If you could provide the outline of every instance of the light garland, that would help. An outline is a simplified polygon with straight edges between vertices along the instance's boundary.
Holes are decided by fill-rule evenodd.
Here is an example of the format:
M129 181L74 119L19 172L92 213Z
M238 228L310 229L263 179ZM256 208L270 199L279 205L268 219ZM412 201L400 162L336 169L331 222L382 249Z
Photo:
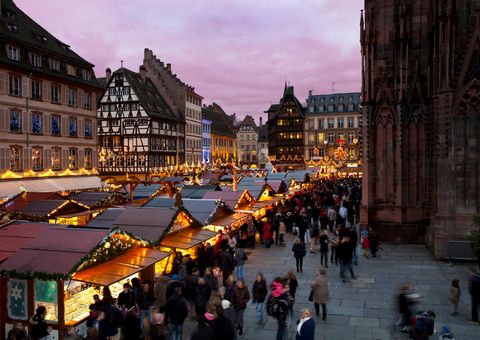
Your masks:
M9 170L3 173L0 177L2 179L20 179L24 178L49 177L58 177L73 176L94 175L98 175L98 171L94 168L90 170L83 168L78 169L80 170L74 171L70 169L67 169L62 172L51 170L53 169L48 169L44 171L34 171L30 169L23 172L16 172Z

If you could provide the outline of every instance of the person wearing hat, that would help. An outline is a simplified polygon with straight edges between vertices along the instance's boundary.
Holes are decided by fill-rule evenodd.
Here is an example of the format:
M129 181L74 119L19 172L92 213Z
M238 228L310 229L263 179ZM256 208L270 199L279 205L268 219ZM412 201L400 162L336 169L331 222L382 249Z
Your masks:
M238 325L238 321L237 312L234 310L233 305L230 301L226 300L221 300L221 305L223 309L223 313L224 317L228 319L231 323L233 327L234 327Z
M210 340L215 339L215 331L208 325L207 320L203 314L199 314L201 315L197 315L197 320L198 324L196 329L193 332L190 338L192 340Z

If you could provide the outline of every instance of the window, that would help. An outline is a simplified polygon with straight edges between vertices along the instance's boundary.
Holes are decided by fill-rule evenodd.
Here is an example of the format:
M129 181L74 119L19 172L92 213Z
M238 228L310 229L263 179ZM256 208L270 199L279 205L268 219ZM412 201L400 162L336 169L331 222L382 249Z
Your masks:
M16 61L19 61L20 59L20 53L19 48L12 46L7 46L7 55L8 59Z
M49 66L50 70L55 71L60 71L60 62L59 60L50 58L49 61Z
M327 128L334 128L334 118L327 118Z
M10 132L21 132L21 113L17 111L14 111L10 112Z
M353 143L355 138L355 134L353 132L349 132L351 133L348 133L348 141L351 145Z
M68 167L71 169L76 169L77 167L78 160L77 157L78 157L77 150L76 148L69 148L68 155L69 155L68 160Z
M324 119L322 118L321 119L320 118L318 122L319 124L319 129L324 129Z
M31 98L34 99L42 99L42 83L39 81L31 80Z
M340 128L344 128L344 117L337 117L337 127Z
M72 117L70 117L69 120L69 136L72 137L76 137L77 135L77 119Z
M33 112L32 115L32 134L40 134L43 132L42 129L42 114L37 112Z
M51 134L54 136L60 136L61 134L61 120L60 116L56 115L52 115L51 118Z
M114 87L110 87L109 90L109 95L112 96L116 95L116 89Z
M328 134L328 139L327 139L329 143L333 143L335 140L335 134L331 132L329 133Z
M121 147L121 140L120 136L113 136L113 148L116 148Z
M34 171L38 171L43 170L43 149L40 147L33 147L32 150L32 168Z
M123 94L126 95L130 95L130 86L127 86L123 87Z
M71 106L76 106L77 104L77 90L75 89L69 88L68 91L68 105Z
M51 157L52 169L55 170L61 170L61 148L57 147L53 147L51 150Z
M93 154L92 149L85 149L84 164L84 168L87 169L92 169L93 166L92 157Z
M323 133L319 133L318 136L318 141L319 143L323 143L325 139L325 134Z
M16 96L20 96L21 92L21 80L20 76L16 75L10 75L9 78L9 94L12 95Z
M354 117L348 117L347 120L347 124L348 128L354 128Z
M22 148L19 146L11 146L9 152L10 171L21 171L22 169L21 157L22 153Z
M85 80L90 81L91 79L91 74L90 70L84 69L82 69L82 79Z
M85 138L92 138L93 134L92 129L92 120L88 120L88 119L84 121L84 126L85 124L84 130L84 134Z
M83 95L83 108L86 109L91 109L91 93L89 92L84 92Z
M74 65L68 64L66 65L67 73L68 75L72 76L76 76L76 67Z
M41 55L35 53L31 53L30 58L31 64L36 67L41 67L42 65L42 59Z
M61 89L60 85L52 85L51 88L51 101L54 103L60 103L60 99Z

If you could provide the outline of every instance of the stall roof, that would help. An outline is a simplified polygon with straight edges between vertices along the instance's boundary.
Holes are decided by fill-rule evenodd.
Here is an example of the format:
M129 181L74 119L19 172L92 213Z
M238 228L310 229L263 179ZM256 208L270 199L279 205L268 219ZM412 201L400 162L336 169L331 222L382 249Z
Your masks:
M202 177L203 180L206 181L213 179L217 179L216 180L224 173L220 172L205 172Z
M201 199L206 192L215 190L217 191L221 191L221 188L217 185L205 185L201 186L195 185L184 185L180 192L183 198L193 198Z
M283 180L287 174L286 172L280 172L276 173L268 173L266 176L267 179L270 180Z
M101 179L96 176L72 176L70 177L57 177L37 179L28 179L1 181L0 184L0 197L6 197L20 193L23 191L32 192L55 192L64 191L81 190L101 188Z
M169 177L167 176L160 179L159 182L172 183L178 183L182 182L186 180L188 180L190 179L186 176L178 177L180 176L174 177Z
M151 196L157 192L162 186L161 184L155 184L145 185L139 184L134 190L133 194L133 198L134 200L147 198Z
M187 228L181 230L166 237L161 241L160 245L166 247L173 248L188 249L208 240L217 235L219 233L204 229L191 228Z
M111 229L114 222L123 212L126 208L107 208L105 211L87 224L87 227L96 228L107 229Z
M74 200L89 207L99 204L115 193L113 192L78 192L80 193L76 193L69 195L69 198Z
M230 215L225 215L217 218L213 220L211 224L215 226L227 226L235 222L248 217L252 215L249 213L238 212Z
M227 205L233 209L234 209L239 200L243 193L243 189L238 191L212 191L206 192L204 196L203 195L203 199L222 199ZM248 194L249 195L254 199L252 195L247 190Z
M92 230L71 229L62 227L56 229L53 224L49 227L25 244L13 255L0 265L0 269L7 270L14 270L19 273L24 273L39 272L49 274L57 273L66 275L74 269L75 265L93 249L108 233L104 231Z
M14 254L39 234L48 228L50 224L42 223L32 223L14 222L0 227L0 243L1 247L0 254L0 262L1 262Z
M135 235L147 241L156 242L167 229L170 224L177 214L178 210L171 208L130 207L125 209L113 223L112 226Z
M24 207L30 204L31 202L47 200L62 200L64 201L68 199L63 196L55 192L23 192L8 200L0 205L0 210L7 211L15 211L20 210ZM0 187L2 184L0 182Z
M109 285L133 274L169 256L169 253L147 248L136 248L125 253L110 260L76 273L74 274L73 279L79 281L105 286Z

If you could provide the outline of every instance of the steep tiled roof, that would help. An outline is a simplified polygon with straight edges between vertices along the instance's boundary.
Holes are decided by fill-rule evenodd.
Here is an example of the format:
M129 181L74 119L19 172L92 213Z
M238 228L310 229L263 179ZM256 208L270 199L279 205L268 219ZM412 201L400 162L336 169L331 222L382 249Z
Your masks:
M202 107L202 116L206 119L212 121L211 131L213 135L214 134L234 138L234 129L231 118L227 116L221 107L214 103L214 104L207 107Z
M267 142L268 140L268 127L267 125L263 125L259 128L258 135L258 142Z
M10 42L20 48L20 61L10 60L7 56L5 48L0 51L0 63L13 66L35 74L39 73L51 76L62 78L66 80L86 84L93 86L98 87L97 81L92 73L91 81L82 79L81 71L76 77L67 75L62 64L60 72L50 70L46 58L43 58L42 67L33 67L30 62L28 52L36 52L43 56L51 56L84 68L91 71L94 65L87 61L71 50L69 46L56 38L33 20L16 6L12 0L1 0L0 30L0 41L2 45Z
M247 114L243 121L239 124L238 128L240 129L243 126L252 126L255 131L259 130L252 116L248 115Z

